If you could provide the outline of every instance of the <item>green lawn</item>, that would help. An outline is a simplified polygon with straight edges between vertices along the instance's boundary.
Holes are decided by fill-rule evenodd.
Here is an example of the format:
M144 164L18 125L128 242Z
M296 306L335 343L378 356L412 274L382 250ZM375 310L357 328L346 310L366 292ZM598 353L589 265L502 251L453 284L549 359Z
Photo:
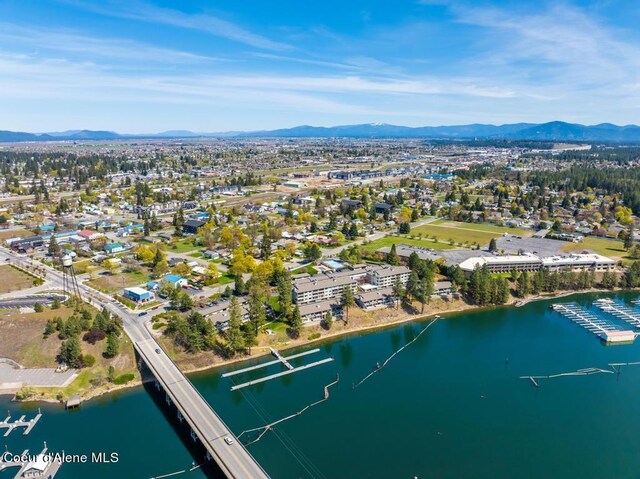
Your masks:
M229 273L224 273L223 275L222 273L218 279L218 284L223 285L231 283L233 283L235 280L233 276L228 274Z
M286 334L287 330L290 326L286 323L282 322L271 322L266 328L270 329L276 333Z
M443 250L448 249L452 249L456 246L451 246L448 242L442 241L442 239L437 242L429 239L414 239L406 237L394 236L388 236L383 238L375 240L367 244L362 246L363 249L372 252L374 252L381 248L390 246L393 244L407 244L426 248Z
M410 232L414 234L420 233L425 237L436 237L443 242L447 242L451 239L457 243L463 243L472 244L477 243L482 246L488 244L492 238L496 238L506 233L523 236L531 236L534 231L516 228L502 227L486 224L467 223L444 220L438 220L432 223L413 228Z
M175 242L174 244L168 246L167 251L170 252L183 253L187 253L195 250L201 247L197 245L193 245L190 238L186 238Z
M627 253L623 246L623 242L618 240L590 237L586 237L583 241L578 243L569 242L561 249L566 252L579 252L585 249L594 251L596 253L615 259L622 259Z
M452 228L458 228L469 229L482 232L495 233L500 234L507 233L524 236L532 236L534 232L533 230L503 226L498 226L487 223L470 223L453 221L445 219L439 219L429 224L429 225L442 226L446 226Z
M93 266L90 260L89 259L85 259L76 262L73 264L74 270L76 274L83 274L87 272L88 268L88 267Z
M317 269L313 267L314 266L310 264L305 266L304 266L291 271L291 274L296 275L294 274L309 273L310 275L314 275L318 274L318 273Z
M271 296L268 301L268 303L274 311L278 314L281 312L280 307L279 298L276 296Z

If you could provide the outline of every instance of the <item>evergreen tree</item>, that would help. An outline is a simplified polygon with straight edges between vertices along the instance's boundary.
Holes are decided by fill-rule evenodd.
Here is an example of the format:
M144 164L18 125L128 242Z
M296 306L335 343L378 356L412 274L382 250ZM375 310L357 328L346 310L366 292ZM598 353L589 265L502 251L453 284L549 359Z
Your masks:
M523 271L517 281L516 293L519 297L524 298L529 294L530 290L529 276L527 271Z
M292 338L299 338L302 327L302 323L303 324L298 305L295 305L289 324L290 324L289 332Z
M612 289L615 287L616 283L616 277L615 273L608 271L607 271L603 273L602 282L602 286L607 289Z
M396 309L400 308L399 307L400 301L403 297L405 293L405 290L400 279L396 278L396 279L392 287L392 292L394 300L396 303Z
M257 285L253 285L249 291L248 306L249 328L256 338L260 327L266 322L266 311L264 303L263 288Z
M508 302L510 294L509 289L509 283L507 279L501 276L498 281L498 295L497 302L500 304L505 304Z
M420 281L418 285L418 299L421 304L421 313L425 312L424 311L424 307L425 303L429 303L432 295L434 291L434 287L433 276L426 274Z
M333 317L331 311L327 311L321 325L327 330L331 330L333 323Z
M260 246L260 258L264 260L268 259L270 257L271 253L271 247L272 243L271 240L267 234L265 233L261 241Z
M350 287L344 287L341 299L340 304L346 312L345 319L345 323L349 324L348 323L349 317L349 310L355 303L354 294Z
M116 356L119 352L119 341L116 333L113 332L109 334L108 333L107 338L106 347L104 355L108 358L112 358Z
M417 272L415 271L411 271L406 287L406 292L407 296L418 299L419 291L418 292L419 284L419 278Z
M629 226L627 232L627 234L624 240L624 247L627 251L628 250L633 246L634 238L634 226L632 221Z
M77 336L73 336L62 342L60 352L58 358L60 362L65 364L70 367L77 368L82 367L82 357L80 341Z
M407 262L407 266L412 270L416 270L419 266L421 262L421 260L418 255L414 250L410 255Z
M240 306L238 300L235 296L232 296L230 302L229 324L225 334L228 344L229 350L232 356L245 347L245 337L241 329L242 323Z
M55 235L56 234L52 234L49 242L48 249L48 253L54 257L54 258L58 258L60 254L60 247L57 242Z
M398 256L396 250L396 246L394 242L391 247L389 252L387 255L387 263L391 265L398 265L400 264Z
M242 274L237 274L235 277L235 282L234 293L236 296L240 296L245 294L246 293L246 289L245 282L243 278Z
M489 245L489 251L492 252L496 251L497 249L497 243L495 238L492 238Z

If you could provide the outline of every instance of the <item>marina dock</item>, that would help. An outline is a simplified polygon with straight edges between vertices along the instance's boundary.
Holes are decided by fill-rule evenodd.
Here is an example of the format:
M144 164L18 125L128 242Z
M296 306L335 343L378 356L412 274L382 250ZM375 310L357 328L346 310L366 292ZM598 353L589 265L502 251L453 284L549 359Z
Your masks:
M281 357L275 360L241 369L229 372L222 374L222 377L228 377L267 367L272 365L277 364L282 362L282 360L286 360L290 367L289 369L294 368L287 361L300 357L319 352L321 350L316 348L312 350L307 351L297 354L286 357L279 356ZM274 349L271 349L273 354Z
M610 314L626 322L639 329L640 329L640 313L629 307L620 304L608 299L598 299L593 304L601 310Z
M636 334L632 331L622 330L608 321L598 317L575 304L556 304L552 306L553 310L561 314L608 343L629 343L635 340Z
M45 442L43 450L31 460L27 461L15 460L5 462L0 460L0 472L10 468L18 467L19 470L13 479L20 479L24 478L35 479L53 479L62 465L59 461L52 460L53 456L47 455L48 449ZM19 457L27 457L29 450L25 450Z
M327 358L322 360L312 363L298 367L293 368L279 373L274 374L254 380L246 382L241 384L235 385L231 388L231 391L237 390L246 387L280 377L296 372L324 364L333 361L333 358Z
M27 420L25 415L21 416L18 420L11 422L11 416L10 412L5 419L0 423L0 429L7 429L3 436L6 437L14 430L18 428L24 427L23 435L28 435L42 417L42 413L38 409L38 413L33 419Z

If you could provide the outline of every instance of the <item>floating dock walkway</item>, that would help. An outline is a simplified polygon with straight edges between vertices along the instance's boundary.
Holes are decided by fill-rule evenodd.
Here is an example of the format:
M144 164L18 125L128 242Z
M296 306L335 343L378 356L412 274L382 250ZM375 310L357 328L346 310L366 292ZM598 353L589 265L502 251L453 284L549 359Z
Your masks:
M625 306L608 299L598 299L593 304L601 310L611 314L617 318L622 320L630 324L639 329L640 329L640 314L632 308Z
M333 358L328 358L295 368L289 361L290 360L319 352L318 348L300 353L291 356L285 357L276 349L270 348L272 355L277 359L267 362L223 374L222 377L229 377L267 367L279 363L285 366L287 370L270 375L243 383L232 386L231 391L237 390L246 387L290 374L296 372L324 364L333 361Z
M267 367L276 364L283 362L284 359L289 366L288 369L293 369L293 368L288 361L296 358L319 352L321 349L315 349L307 351L301 353L286 357L282 357L279 352L277 356L279 359L237 370L228 372L223 374L222 377L228 377ZM272 355L275 350L272 349Z
M553 310L568 318L573 322L581 326L588 331L591 332L608 343L626 343L635 341L636 334L632 331L621 330L616 326L608 321L601 319L577 305L572 303L567 304L556 304L552 306Z
M5 438L16 428L24 427L23 435L28 435L35 426L42 416L39 408L37 415L31 420L27 420L25 415L21 416L18 420L11 422L11 416L10 412L5 419L0 423L0 429L7 429L4 435Z
M595 374L614 374L614 371L609 370L600 368L592 368L583 368L576 371L567 372L554 374L550 375L526 376L520 376L519 379L529 379L536 388L539 388L539 380L544 379L550 379L568 376L585 376Z
M232 386L231 391L237 390L245 387L260 383L296 372L306 369L321 365L333 361L333 358L328 358L312 363L298 367L293 368L279 373L274 374L261 378L236 385Z

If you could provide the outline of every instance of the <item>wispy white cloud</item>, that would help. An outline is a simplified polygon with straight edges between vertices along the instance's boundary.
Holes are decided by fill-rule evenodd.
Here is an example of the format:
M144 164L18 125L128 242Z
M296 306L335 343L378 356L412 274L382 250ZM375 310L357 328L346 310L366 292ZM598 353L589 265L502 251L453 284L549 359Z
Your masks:
M534 75L546 76L547 85L553 89L559 81L564 85L586 86L592 87L596 84L613 84L628 76L638 77L640 62L640 48L636 31L629 34L607 25L594 16L577 7L566 4L554 4L549 8L534 12L519 12L494 8L461 6L451 7L460 22L484 28L488 51L480 56L478 62L524 71Z
M156 6L139 0L109 0L101 2L89 2L81 0L61 0L81 8L103 15L188 29L202 31L214 36L223 38L257 48L268 50L289 50L291 46L281 42L273 40L245 29L234 23L212 15L204 14L192 14L173 9Z
M91 58L105 58L112 61L123 60L132 60L148 62L190 62L231 61L227 59L196 54L190 52L158 47L144 43L125 39L100 38L68 30L30 29L0 22L0 42L4 41L8 44L18 45L31 49L53 51L63 54L75 54Z

